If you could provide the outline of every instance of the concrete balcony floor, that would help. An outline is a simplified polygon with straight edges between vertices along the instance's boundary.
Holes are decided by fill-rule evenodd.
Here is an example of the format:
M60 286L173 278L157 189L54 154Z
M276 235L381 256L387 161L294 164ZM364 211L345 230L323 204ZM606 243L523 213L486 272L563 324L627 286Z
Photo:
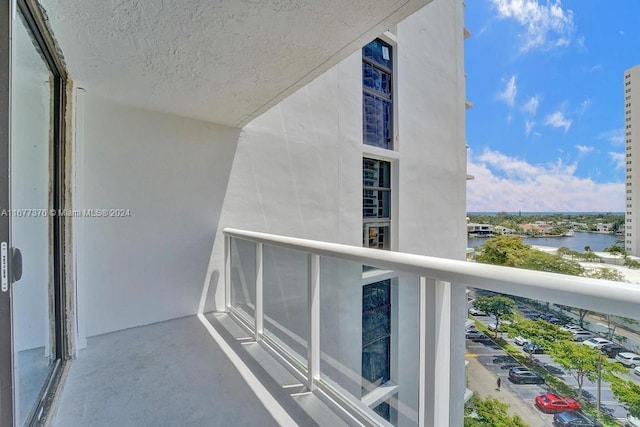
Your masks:
M52 425L59 427L82 426L274 426L278 424L199 320L194 316L129 329L90 338L86 349L80 351L78 358L72 362ZM223 314L207 315L216 330L278 403L297 425L346 425L313 394L296 395L302 388L296 380L259 345L248 341L248 335L232 320Z

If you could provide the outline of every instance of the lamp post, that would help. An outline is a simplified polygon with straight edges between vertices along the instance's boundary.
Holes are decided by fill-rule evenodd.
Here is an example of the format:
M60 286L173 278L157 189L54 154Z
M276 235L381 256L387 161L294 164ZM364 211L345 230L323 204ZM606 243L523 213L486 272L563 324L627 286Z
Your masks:
M600 418L601 410L601 391L602 369L602 354L601 354L599 355L598 356L598 370L597 391L597 416L598 420Z

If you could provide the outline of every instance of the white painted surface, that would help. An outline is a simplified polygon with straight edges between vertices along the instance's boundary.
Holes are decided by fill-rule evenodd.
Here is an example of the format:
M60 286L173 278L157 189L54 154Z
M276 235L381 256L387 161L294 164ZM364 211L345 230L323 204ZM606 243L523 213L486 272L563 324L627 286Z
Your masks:
M462 65L462 5L458 2L436 1L397 26L397 152L379 150L362 145L362 61L359 49L303 87L289 84L257 106L250 104L281 83L267 80L254 83L242 74L242 66L235 71L230 83L220 79L220 69L208 74L208 81L188 78L182 73L201 73L208 68L200 62L151 55L158 40L152 33L141 57L130 58L134 69L146 58L151 62L142 75L131 72L126 79L111 70L101 49L84 50L68 38L78 28L68 25L59 39L75 54L84 53L88 64L98 65L91 75L76 70L77 78L88 82L85 106L83 158L78 160L84 180L78 208L130 208L130 218L84 218L78 261L84 278L78 282L79 308L87 336L196 313L224 309L224 226L360 246L362 242L362 157L370 154L394 161L393 196L394 248L406 252L463 259L466 244L465 209L464 80ZM358 398L360 393L362 298L362 272L359 264L345 264L334 269L336 279L328 286L321 275L320 314L321 366L333 365L337 383ZM287 262L265 259L265 321L287 326L291 345L308 334L305 310L300 310L298 302L306 303L306 267L286 272ZM417 328L404 328L404 324L418 317L416 280L406 279L407 288L397 293L397 325L403 365L394 367L398 393L409 414L417 408L417 379L414 373L418 354ZM239 130L121 105L103 96L105 86L110 88L109 98L122 99L121 91L127 90L126 103L231 123L266 111ZM450 365L463 364L464 352L452 337L450 349L448 340L439 340L438 359L444 360L454 348L458 350ZM70 2L62 2L52 23L77 18L83 12L66 10ZM451 395L464 393L464 369L452 373ZM309 58L298 53L293 67L298 74ZM248 102L242 98L250 85L258 85ZM169 75L158 75L167 63L175 68ZM451 306L458 296L464 305L464 295L451 292ZM126 58L132 53L127 48L114 50ZM447 307L443 307L439 321L446 324ZM127 43L134 43L141 35L134 31ZM120 17L124 29L131 27L127 19ZM79 66L74 58L70 60L71 70ZM300 89L283 99L294 86ZM103 47L114 41L108 36ZM454 332L456 319L450 319Z
M200 0L119 2L95 0L41 0L55 35L64 53L66 63L73 78L79 83L101 95L122 103L210 121L231 126L241 126L276 104L354 52L371 39L426 4L430 0L357 0L287 1L283 0L210 2Z
M235 129L198 121L118 105L92 95L88 90L85 100L84 158L79 161L83 168L82 199L84 204L76 209L129 209L132 216L116 218L84 218L83 252L78 254L78 264L83 266L83 280L78 282L79 312L84 313L86 336L94 335L196 313L209 251L216 228L239 132Z

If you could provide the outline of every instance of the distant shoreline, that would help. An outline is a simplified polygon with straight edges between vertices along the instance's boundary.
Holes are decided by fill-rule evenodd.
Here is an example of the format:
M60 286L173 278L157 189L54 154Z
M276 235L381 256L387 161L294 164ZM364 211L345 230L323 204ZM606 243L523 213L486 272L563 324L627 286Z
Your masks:
M521 212L517 211L513 212L507 212L503 211L497 212L473 212L471 211L466 213L469 215L478 215L493 216L497 216L497 214L518 215L524 216L547 215L569 215L573 216L586 215L612 215L623 216L626 214L623 212Z

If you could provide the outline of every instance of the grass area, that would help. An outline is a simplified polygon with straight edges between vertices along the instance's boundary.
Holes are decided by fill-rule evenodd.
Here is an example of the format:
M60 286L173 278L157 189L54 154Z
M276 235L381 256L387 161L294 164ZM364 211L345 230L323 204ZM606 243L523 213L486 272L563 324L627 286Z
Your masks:
M482 323L475 319L476 328L483 332L497 345L509 355L511 356L519 363L544 377L546 384L557 393L564 396L571 396L577 400L577 391L572 387L563 382L562 380L549 372L534 360L530 360L529 356L524 354L521 349L508 342L502 338L500 333L498 333L498 338L495 338L495 332L491 331ZM620 425L615 418L608 414L602 412L598 420L606 427L619 427ZM582 406L582 411L595 419L597 410L596 405L592 403L580 399Z

